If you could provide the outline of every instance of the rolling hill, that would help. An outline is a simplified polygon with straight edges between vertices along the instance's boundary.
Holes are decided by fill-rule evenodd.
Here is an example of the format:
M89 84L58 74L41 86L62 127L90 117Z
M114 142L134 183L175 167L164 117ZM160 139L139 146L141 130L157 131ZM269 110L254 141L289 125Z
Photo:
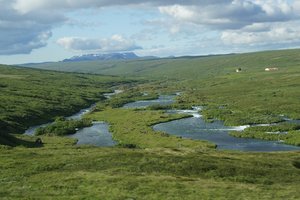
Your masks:
M164 90L184 91L184 93L179 100L187 105L208 105L212 107L206 112L207 117L223 119L227 124L236 125L254 123L262 123L278 121L278 116L283 115L293 118L300 119L300 107L299 103L300 95L299 91L300 87L300 49L287 50L270 51L240 54L236 54L212 56L172 58L144 60L114 61L104 61L61 63L44 64L33 66L42 69L48 69L62 71L114 75L133 77L144 77L145 79L158 81L153 88ZM266 67L277 67L278 71L265 72ZM221 105L226 105L226 110L221 110L217 108ZM236 68L241 68L241 72L235 73Z
M283 70L292 72L295 66L300 66L300 52L299 48L294 50L290 50L270 51L250 53L209 56L189 57L168 58L156 59L140 59L117 61L85 61L62 63L64 62L38 64L29 66L35 68L71 72L75 72L112 75L141 76L155 78L159 78L163 77L168 78L181 78L183 79L202 78L219 75L224 75L233 72L237 68L242 68L242 71L251 72L258 72L262 71L267 67L272 66L277 67Z
M22 133L29 126L34 125L51 120L54 117L73 113L80 110L82 108L88 106L93 102L103 99L102 93L110 90L111 86L122 83L126 83L126 80L117 77L107 76L98 76L79 74L75 74L34 69L23 68L17 67L0 65L0 134L13 133Z

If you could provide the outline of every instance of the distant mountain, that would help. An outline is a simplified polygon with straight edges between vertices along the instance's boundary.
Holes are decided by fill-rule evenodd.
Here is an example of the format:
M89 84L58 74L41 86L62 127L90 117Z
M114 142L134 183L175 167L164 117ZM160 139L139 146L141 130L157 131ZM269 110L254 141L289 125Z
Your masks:
M136 59L140 58L140 57L136 55L136 54L132 52L127 52L129 53L119 53L101 54L88 54L79 56L75 56L68 59L65 59L61 62L70 62L87 61L98 61L115 60L125 60Z

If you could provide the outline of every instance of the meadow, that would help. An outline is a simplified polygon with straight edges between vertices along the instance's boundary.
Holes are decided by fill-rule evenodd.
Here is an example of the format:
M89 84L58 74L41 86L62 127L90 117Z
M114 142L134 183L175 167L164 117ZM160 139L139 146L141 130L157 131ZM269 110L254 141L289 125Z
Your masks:
M72 139L60 137L39 136L43 142L43 146L34 148L17 147L13 148L1 146L0 151L1 172L0 177L1 183L0 194L2 199L53 199L178 199L300 199L298 191L300 182L299 169L300 165L298 152L256 153L245 153L230 151L216 151L205 143L175 138L169 138L171 142L164 142L166 137L159 134L148 133L147 137L138 141L139 148L124 148L124 146L109 148L100 148L89 146L73 146L77 142ZM25 141L34 143L36 137L16 136ZM146 129L151 120L146 123L141 123L135 127ZM136 131L131 135L134 139L138 138ZM182 146L178 145L180 139Z
M163 132L156 132L151 128L155 124L185 117L187 115L165 114L163 108L188 108L201 105L205 108L202 113L208 122L219 118L229 125L237 125L279 122L283 121L283 116L292 119L300 119L299 89L300 85L300 50L277 51L202 57L189 57L168 59L73 63L57 63L33 66L57 71L48 71L7 66L0 66L0 104L1 114L0 120L3 133L0 148L0 198L5 199L166 199L300 199L299 189L300 185L300 155L298 151L265 153L261 152L247 152L216 150L215 145L207 141L193 140L169 135ZM72 113L96 101L98 102L96 109L84 117L90 121L107 121L110 125L110 132L118 143L116 147L105 148L89 146L77 146L74 139L49 134L30 137L20 134L27 126ZM154 99L160 94L173 94L180 91L174 104L166 107L154 106L144 109L125 109L121 107L126 103L143 99ZM241 134L251 134L258 138L277 140L279 138L264 138L265 132L274 131L288 131L293 137L289 138L291 142L298 140L299 132L297 125L280 124L271 128L261 128L251 127ZM104 99L103 93L112 91L113 88L125 90L111 99ZM264 68L271 66L278 67L279 71L265 72ZM43 142L42 146L34 143L38 136ZM240 67L242 71L236 74L235 69ZM61 70L69 72L57 72Z
M78 72L85 72L99 74L142 77L148 80L155 80L157 81L144 90L160 92L182 91L182 95L178 101L182 107L182 105L188 106L193 105L205 105L208 109L203 113L207 119L217 118L223 120L228 125L239 125L250 124L269 123L281 121L280 115L295 119L300 119L300 106L299 102L300 96L299 90L300 86L300 49L291 50L271 51L241 54L237 54L213 56L172 58L143 60L116 61L94 62L64 63L54 63L37 65L31 66L37 68ZM266 67L277 67L278 71L265 72ZM237 73L234 71L238 68L242 68L241 72Z

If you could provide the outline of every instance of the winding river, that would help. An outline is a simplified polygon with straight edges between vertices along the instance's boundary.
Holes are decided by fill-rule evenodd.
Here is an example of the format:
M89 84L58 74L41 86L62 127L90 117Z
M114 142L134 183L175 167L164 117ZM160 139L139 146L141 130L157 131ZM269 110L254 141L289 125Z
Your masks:
M77 139L77 145L84 145L82 144L89 145L105 147L114 146L117 144L112 138L112 134L109 131L109 126L107 123L103 122L93 122L93 124L91 127L87 127L79 130L74 134L67 136L68 137Z
M236 131L241 131L250 126L243 126L231 127L225 126L223 122L217 120L211 123L206 123L200 115L195 113L194 115L192 110L190 111L177 111L177 113L189 113L193 115L193 117L176 120L170 122L157 124L152 128L157 131L162 131L174 135L192 139L201 140L206 140L214 143L217 145L217 149L235 150L246 151L283 151L300 150L300 147L289 145L284 144L280 142L255 139L241 138L234 137L229 135L228 133L233 130Z
M193 110L169 110L165 112L172 114L173 113L189 114L191 117L158 124L153 126L153 129L157 131L162 131L172 135L198 140L206 140L214 143L217 145L217 149L265 152L274 151L285 151L300 150L300 147L290 145L286 145L277 141L269 141L256 139L238 138L229 135L228 133L232 130L241 131L250 126L249 125L233 127L225 126L223 122L217 120L211 123L208 123L204 121L200 113L202 107L193 107ZM109 131L109 125L104 122L94 122L92 126L81 129L74 134L66 137L76 138L78 140L77 145L85 144L99 146L113 146L117 143L113 141L111 133ZM132 102L124 105L123 108L145 108L145 107L157 104L162 105L168 105L173 104L175 95L162 95L157 99ZM79 112L71 116L67 117L67 119L81 119L83 115L94 109L96 105L94 104L88 108L80 110ZM50 123L40 125L31 127L24 133L28 135L33 135L36 129L40 127L44 127L50 124ZM104 94L105 97L109 99L114 95L120 93L120 90L117 90L113 93ZM291 123L299 123L299 120L290 120Z
M165 105L169 105L175 102L174 97L176 96L174 95L160 95L158 99L150 100L145 100L139 101L128 103L123 106L123 108L144 108L153 105L157 105L157 104L165 106Z
M205 122L199 112L201 109L201 107L195 107L191 110L169 110L165 112L172 114L173 113L190 114L191 117L158 124L152 127L157 131L162 131L172 135L198 140L204 140L212 142L216 144L218 149L246 151L268 152L273 151L285 151L300 150L300 147L289 145L287 145L277 141L271 141L255 139L239 138L231 136L228 133L233 130L237 131L241 131L250 126L248 125L243 126L231 127L225 126L223 122L217 120L211 123ZM153 104L168 105L174 103L174 96L160 96L160 98L156 100L146 101L139 101L124 105L124 108L142 108Z
M98 146L115 146L116 142L112 139L112 135L109 131L109 126L107 123L103 122L93 122L93 124L91 127L87 127L79 130L74 134L66 137L76 138L77 140L77 145L82 145L82 144ZM92 111L96 106L96 104L93 104L89 107L81 110L77 113L68 117L66 117L66 119L70 119L77 120L81 119L83 115L87 114L87 113ZM33 136L37 128L43 127L45 127L48 125L52 123L53 122L48 122L50 123L47 123L30 127L26 130L24 134ZM114 95L118 94L122 92L121 90L116 90L112 93L107 93L103 94L107 99L111 98Z

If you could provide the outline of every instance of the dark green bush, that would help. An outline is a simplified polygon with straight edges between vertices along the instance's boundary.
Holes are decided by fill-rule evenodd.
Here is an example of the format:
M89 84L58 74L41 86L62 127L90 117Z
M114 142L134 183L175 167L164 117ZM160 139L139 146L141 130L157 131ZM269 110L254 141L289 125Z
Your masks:
M48 126L39 128L36 130L35 135L37 135L62 136L72 134L73 134L79 129L85 127L91 126L92 124L92 122L91 121L87 119L77 120L65 120L64 118L60 117L56 119L55 122Z

